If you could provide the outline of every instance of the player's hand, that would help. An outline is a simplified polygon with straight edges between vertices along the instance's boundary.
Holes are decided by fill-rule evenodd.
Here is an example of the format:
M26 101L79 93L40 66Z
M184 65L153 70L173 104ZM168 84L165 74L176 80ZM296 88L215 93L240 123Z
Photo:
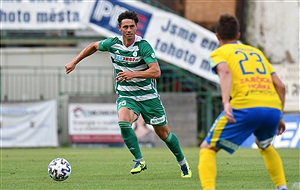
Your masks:
M67 74L68 74L74 70L76 66L77 65L72 62L71 62L65 65L66 73Z
M225 116L229 124L230 123L235 123L236 121L233 115L233 112L229 102L224 104L224 108Z
M133 78L133 72L119 72L116 77L116 81L119 82L123 82L129 80Z
M277 135L281 135L286 129L285 124L283 120L280 120L279 127L278 125L278 130L276 134Z

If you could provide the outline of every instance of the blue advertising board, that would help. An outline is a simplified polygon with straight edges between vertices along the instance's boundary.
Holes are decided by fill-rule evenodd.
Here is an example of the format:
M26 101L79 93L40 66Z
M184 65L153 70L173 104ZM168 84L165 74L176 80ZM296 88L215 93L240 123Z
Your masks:
M273 146L276 148L300 148L300 114L286 114L284 115L284 119L286 126L286 130L282 135L276 136L275 137L273 141ZM244 147L251 148L249 147L255 148L257 147L255 143L254 136L255 135L251 135L248 139L246 139L242 145L239 147Z
M92 23L96 25L107 29L114 33L119 34L118 24L119 24L117 20L119 15L123 12L127 10L134 11L138 14L139 22L137 32L136 34L142 37L144 37L145 33L146 33L149 22L152 16L152 14L136 7L130 5L130 4L115 0L105 0L107 1L100 0L96 0L90 17L90 23Z

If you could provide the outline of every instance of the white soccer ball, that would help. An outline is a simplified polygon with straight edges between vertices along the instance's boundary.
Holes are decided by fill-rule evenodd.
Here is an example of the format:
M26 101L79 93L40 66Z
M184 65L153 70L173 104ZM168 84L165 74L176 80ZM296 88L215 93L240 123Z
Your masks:
M48 168L48 173L50 177L54 180L59 181L63 181L65 180L70 176L71 172L71 166L69 162L66 159L62 158L55 158L49 163Z

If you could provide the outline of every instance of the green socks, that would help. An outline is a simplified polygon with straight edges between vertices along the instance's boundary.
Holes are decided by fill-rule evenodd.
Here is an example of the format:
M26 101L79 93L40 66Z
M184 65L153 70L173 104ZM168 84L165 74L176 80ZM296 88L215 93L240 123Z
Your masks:
M140 150L137 137L129 122L121 121L119 121L119 125L121 130L121 134L124 141L127 147L132 154L135 158L137 160L142 159L143 157Z
M167 138L162 140L166 143L166 144L170 150L174 155L179 163L181 161L184 159L184 156L180 147L180 144L178 139L176 135L170 132Z
M143 158L143 157L140 150L137 137L129 122L121 121L119 121L119 125L121 130L121 134L124 141L127 147L132 154L135 158L137 160L139 160ZM175 156L178 162L180 162L184 160L184 156L180 147L179 141L176 135L170 132L167 138L162 140L166 143L166 144L170 150Z

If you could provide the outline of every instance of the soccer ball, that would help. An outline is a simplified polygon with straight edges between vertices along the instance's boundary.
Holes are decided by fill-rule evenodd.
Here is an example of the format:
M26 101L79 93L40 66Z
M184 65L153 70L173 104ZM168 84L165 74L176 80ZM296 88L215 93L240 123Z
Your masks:
M70 176L71 172L71 166L69 162L66 159L62 158L55 158L49 163L48 168L48 173L51 178L56 181L63 181L67 179Z

